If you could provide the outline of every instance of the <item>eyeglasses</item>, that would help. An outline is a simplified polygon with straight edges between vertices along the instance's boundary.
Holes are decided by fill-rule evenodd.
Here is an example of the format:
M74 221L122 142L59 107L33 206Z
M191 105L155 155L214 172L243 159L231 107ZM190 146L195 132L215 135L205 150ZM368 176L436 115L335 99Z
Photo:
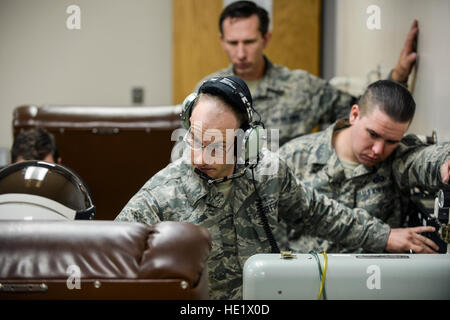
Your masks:
M207 148L213 152L217 151L228 152L230 148L233 144L224 144L224 142L216 142L206 145L199 140L197 136L192 133L191 128L189 128L189 129L183 139L183 140L191 150L202 150L206 148Z

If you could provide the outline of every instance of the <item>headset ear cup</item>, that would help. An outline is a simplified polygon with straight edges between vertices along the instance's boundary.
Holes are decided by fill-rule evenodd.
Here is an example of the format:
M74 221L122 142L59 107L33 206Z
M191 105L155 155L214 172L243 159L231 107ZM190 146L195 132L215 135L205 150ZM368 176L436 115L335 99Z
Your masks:
M195 103L195 101L198 95L194 91L194 93L189 94L184 100L182 104L182 108L180 116L182 122L182 126L186 129L189 129L190 125L190 119L189 121L192 111L192 109Z
M259 126L252 127L248 129L245 136L246 136L244 143L245 143L245 159L246 163L251 164L257 164L258 160L258 156L262 148L261 139L263 135L263 130L264 130L262 126L258 125Z

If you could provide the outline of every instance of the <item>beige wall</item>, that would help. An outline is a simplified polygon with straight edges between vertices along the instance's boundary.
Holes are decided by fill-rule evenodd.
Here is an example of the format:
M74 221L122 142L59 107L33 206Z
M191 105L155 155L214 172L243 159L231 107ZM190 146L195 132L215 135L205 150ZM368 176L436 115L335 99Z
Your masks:
M16 106L24 104L40 104L131 105L131 87L136 86L145 87L145 105L163 105L172 103L172 0L167 0L0 0L0 148L9 148L12 142L11 131L12 111ZM450 105L450 60L444 56L450 52L450 41L447 33L450 28L450 1L444 0L423 1L419 0L337 0L336 5L336 39L335 74L341 76L353 76L365 78L366 73L380 65L385 73L395 64L412 20L418 18L420 26L419 51L420 57L414 96L418 105L416 116L410 131L428 135L437 127L439 140L450 140ZM66 28L66 7L75 3L81 7L81 30L71 31ZM370 31L366 27L367 14L365 9L373 3L381 8L381 30Z
M447 55L450 50L450 0L433 0L429 1L417 0L338 0L336 8L336 39L335 74L339 76L361 77L365 80L366 74L380 65L383 72L387 72L395 65L413 19L418 19L420 31L418 46L419 59L416 81L413 94L417 104L416 114L409 131L415 133L423 135L431 135L432 129L437 128L438 140L443 141L450 141L450 60ZM371 31L366 26L366 21L369 16L365 9L370 5L378 5L381 10L381 29Z
M172 31L171 27L172 1L166 0L0 0L0 147L9 148L12 142L12 130L11 125L13 108L23 104L70 104L93 105L131 105L131 89L135 86L143 87L145 91L144 105L162 105L171 104L172 90L172 69L171 65ZM66 12L66 8L74 3L81 8L81 30L67 30L66 19L70 16Z

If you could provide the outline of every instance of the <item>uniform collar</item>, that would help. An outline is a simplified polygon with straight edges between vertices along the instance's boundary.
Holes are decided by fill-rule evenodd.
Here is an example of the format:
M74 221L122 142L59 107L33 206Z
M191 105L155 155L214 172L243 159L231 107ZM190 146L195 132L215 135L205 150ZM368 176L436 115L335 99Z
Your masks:
M288 82L279 81L280 68L273 65L271 61L265 56L264 57L266 67L264 75L259 85L256 90L253 98L255 99L263 97L272 96L278 96L284 94L285 90L287 90L289 86Z
M316 160L315 158L314 164L320 164L324 165L330 162L330 158L337 158L336 152L332 143L333 134L337 131L341 130L350 126L347 120L339 120L333 124L328 127L323 133L316 138L316 142L310 153L317 155Z
M249 194L251 194L253 186L250 185L253 180L252 171L252 170L256 170L256 167L255 169L245 168L245 165L241 164L242 165L236 165L236 172L238 169L241 173L243 169L244 170L245 170L245 174L241 177L237 179L236 178L234 182L235 184L236 190L240 190L234 195L234 199L235 199L242 202L247 198Z
M279 68L276 68L274 64L264 55L265 67L264 76L259 80L261 80L255 92L252 96L254 100L258 98L264 97L272 95L279 95L283 94L288 83L280 82L278 81L279 77L278 78ZM225 73L235 75L232 63L225 71Z
M181 164L185 167L186 174L183 185L184 191L185 189L186 196L191 206L192 207L196 206L198 201L209 193L209 188L208 184L197 175L194 171L192 165L185 163Z
M222 208L224 205L226 200L224 194L220 192L215 184L210 184L198 176L194 171L192 165L188 164L182 164L186 166L186 179L183 179L184 183L183 187L185 191L188 200L191 207L195 207L201 199L207 204L216 208ZM245 177L238 177L240 178L233 179L231 183L235 185L237 180L241 180Z
M332 142L334 133L344 129L350 127L350 122L346 119L342 119L329 126L318 139L311 152L317 156L313 164L324 166L326 165L325 171L329 177L335 180L341 180L345 179L344 169L337 155ZM370 173L376 170L379 166L368 167L360 164L353 172L349 178L355 177Z

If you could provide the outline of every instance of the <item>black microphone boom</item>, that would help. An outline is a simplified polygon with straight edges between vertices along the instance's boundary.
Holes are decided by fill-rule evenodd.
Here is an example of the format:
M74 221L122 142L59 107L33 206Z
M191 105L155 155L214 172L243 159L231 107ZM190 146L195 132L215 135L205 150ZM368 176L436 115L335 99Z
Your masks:
M196 173L204 180L208 182L208 184L219 183L220 183L236 178L240 177L244 175L247 168L245 168L240 172L232 175L217 179L214 179L208 175L197 168L195 168L194 171Z

